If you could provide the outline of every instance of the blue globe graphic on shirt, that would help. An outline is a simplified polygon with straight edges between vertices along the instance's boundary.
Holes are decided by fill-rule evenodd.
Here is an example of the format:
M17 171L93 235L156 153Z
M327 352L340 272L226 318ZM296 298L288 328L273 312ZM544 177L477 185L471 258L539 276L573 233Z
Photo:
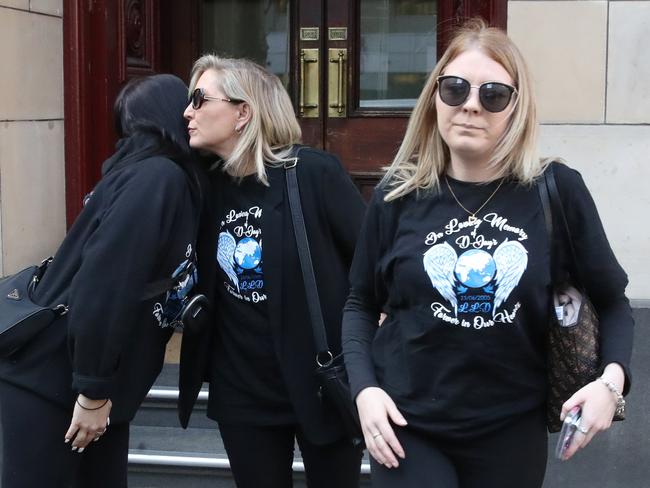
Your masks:
M234 252L234 257L236 262L241 268L248 269L253 269L257 267L261 261L262 257L262 251L260 246L256 240L249 237L247 237L238 242Z
M472 288L479 288L487 285L493 278L496 272L496 265L494 260L488 252L476 249L472 249L463 253L458 259L454 271L457 278L463 285Z

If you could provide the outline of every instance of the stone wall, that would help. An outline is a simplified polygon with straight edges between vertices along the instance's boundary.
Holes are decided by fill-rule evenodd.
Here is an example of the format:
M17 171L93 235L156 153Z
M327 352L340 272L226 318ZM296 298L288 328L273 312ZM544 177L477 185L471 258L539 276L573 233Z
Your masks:
M65 186L63 108L63 41L62 0L0 0L0 58L3 66L0 83L0 275L11 273L53 253L65 234Z
M650 29L650 1L591 0L549 1L525 0L510 0L508 6L508 31L520 48L532 68L539 102L539 114L542 125L541 138L541 153L545 156L560 156L581 172L596 201L611 244L619 260L630 276L628 294L633 300L650 300L650 261L646 257L650 244L650 227L647 223L650 209L650 193L647 189L650 173L650 51L645 47Z

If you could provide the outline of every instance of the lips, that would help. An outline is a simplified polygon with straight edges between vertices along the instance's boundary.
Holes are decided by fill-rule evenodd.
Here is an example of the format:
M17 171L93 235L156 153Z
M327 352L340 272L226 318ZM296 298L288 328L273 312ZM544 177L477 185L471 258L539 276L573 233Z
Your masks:
M471 124L453 124L457 127L468 130L482 130L482 128Z

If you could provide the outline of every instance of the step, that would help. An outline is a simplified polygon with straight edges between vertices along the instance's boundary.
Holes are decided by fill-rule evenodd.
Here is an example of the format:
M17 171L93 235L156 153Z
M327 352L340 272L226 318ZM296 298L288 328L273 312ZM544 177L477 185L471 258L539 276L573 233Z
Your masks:
M177 416L176 405L179 390L173 386L178 374L174 365L166 365L144 402L131 425L129 456L129 487L134 488L164 487L185 488L222 487L235 488L228 459L215 422L206 417L208 392L206 387L200 393L187 430L180 428ZM306 488L303 463L296 445L296 456L293 464L295 488ZM367 456L362 463L362 487L370 486L369 475L370 468Z
M229 463L217 429L197 428L161 427L132 425L129 455L129 487L136 488L173 486L177 488L212 486L234 487ZM304 487L304 465L297 449L293 465L297 487ZM361 486L369 486L369 465L366 457L361 468L363 481Z

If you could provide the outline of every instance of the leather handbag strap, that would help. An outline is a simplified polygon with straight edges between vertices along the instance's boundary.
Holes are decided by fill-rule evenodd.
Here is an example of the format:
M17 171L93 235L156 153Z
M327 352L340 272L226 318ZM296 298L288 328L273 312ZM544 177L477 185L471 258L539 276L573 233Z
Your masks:
M551 165L549 165L549 169L545 174L545 178L553 212L559 217L564 233L564 241L568 247L570 254L571 262L575 275L572 277L580 288L584 289L585 282L582 278L582 274L578 263L577 254L575 248L574 243L562 201L560 195L555 174Z
M559 266L554 238L553 214L549 194L547 182L547 173L553 171L550 163L541 177L537 179L536 184L541 202L544 216L547 235L550 248L551 272L551 280L554 285L558 283L559 270Z
M560 261L557 252L554 252L557 247L554 240L554 232L553 213L558 217L563 230L564 238L561 243L568 245L572 266L575 273L574 279L579 288L584 289L584 284L578 264L577 255L559 191L555 174L552 163L547 166L542 178L538 179L537 184L544 213L547 231L551 245L552 280L554 284L561 284L561 278ZM565 245L560 246L564 249Z
M329 354L328 360L331 359L331 353L328 346L326 333L311 256L301 203L296 169L299 158L299 154L303 147L298 147L293 157L284 165L289 203L304 284L311 321L313 334L317 352L317 362L320 354Z

